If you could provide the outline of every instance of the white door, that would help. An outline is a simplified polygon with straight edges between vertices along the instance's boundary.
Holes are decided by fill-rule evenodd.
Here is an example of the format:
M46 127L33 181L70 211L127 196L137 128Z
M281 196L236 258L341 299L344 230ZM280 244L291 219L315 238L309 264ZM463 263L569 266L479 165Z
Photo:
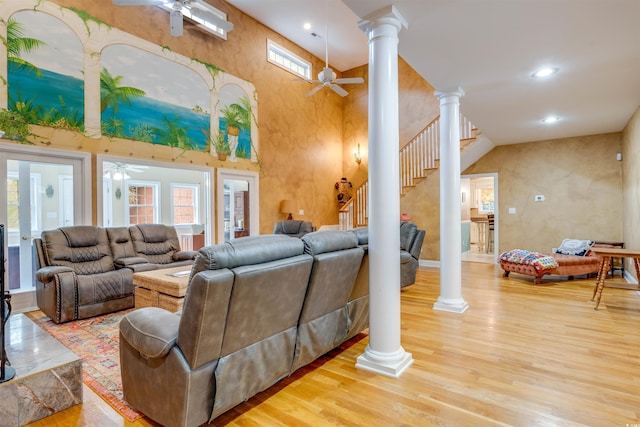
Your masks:
M0 172L6 179L0 181L0 206L6 206L6 209L0 209L0 223L5 224L5 241L6 267L5 288L12 293L33 292L35 281L35 266L32 245L33 239L41 236L42 231L56 228L63 225L89 224L91 217L90 182L90 156L84 154L30 147L24 147L13 144L0 144Z

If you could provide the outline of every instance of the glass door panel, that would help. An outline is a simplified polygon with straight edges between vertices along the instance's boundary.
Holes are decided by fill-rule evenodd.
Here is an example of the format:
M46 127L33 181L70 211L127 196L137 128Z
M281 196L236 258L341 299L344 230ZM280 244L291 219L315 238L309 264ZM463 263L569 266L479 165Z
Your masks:
M73 178L74 166L70 164L53 163L29 160L7 159L6 166L7 173L6 180L7 185L6 192L7 203L6 224L8 288L12 291L27 291L33 289L35 278L35 262L32 249L32 239L40 237L43 230L49 230L65 225L73 225L75 200L73 188Z

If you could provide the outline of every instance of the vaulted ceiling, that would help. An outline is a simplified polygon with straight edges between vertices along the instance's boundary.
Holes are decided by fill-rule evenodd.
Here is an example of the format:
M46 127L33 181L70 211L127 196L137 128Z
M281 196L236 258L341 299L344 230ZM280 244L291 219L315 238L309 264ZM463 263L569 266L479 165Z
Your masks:
M366 63L368 59L368 37L356 26L359 20L375 10L393 4L409 25L399 33L399 54L437 90L447 91L460 87L466 92L461 101L461 111L496 145L621 131L640 103L640 0L398 0L392 3L387 0L226 0L231 4L319 57L324 59L324 40L311 36L311 31L323 35L328 27L329 61L334 68L343 71ZM532 73L542 67L557 68L556 73L544 79L531 78ZM558 117L557 123L545 124L540 121L549 116ZM311 23L311 29L303 29L304 22Z

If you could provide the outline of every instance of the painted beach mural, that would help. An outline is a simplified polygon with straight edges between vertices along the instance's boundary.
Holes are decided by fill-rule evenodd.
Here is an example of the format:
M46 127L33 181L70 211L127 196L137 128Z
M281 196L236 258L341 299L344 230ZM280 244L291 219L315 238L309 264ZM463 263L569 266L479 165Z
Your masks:
M38 1L34 9L16 11L5 21L7 29L7 109L21 115L30 123L78 131L94 137L102 136L122 138L185 149L210 152L222 160L236 161L241 158L257 161L257 102L254 88L250 83L225 73L214 65L185 57L132 36L122 37L123 33L78 11L65 9L48 2ZM87 47L77 35L79 28L83 30L93 46L101 46L87 58Z

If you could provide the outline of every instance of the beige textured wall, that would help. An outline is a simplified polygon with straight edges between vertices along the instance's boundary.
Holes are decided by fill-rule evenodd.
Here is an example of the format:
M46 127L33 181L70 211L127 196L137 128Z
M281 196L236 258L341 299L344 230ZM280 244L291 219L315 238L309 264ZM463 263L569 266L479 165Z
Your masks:
M188 57L214 64L229 73L254 83L258 95L259 157L261 162L260 187L260 233L270 233L275 222L285 218L279 211L280 200L292 198L297 199L305 214L300 218L312 221L316 225L337 223L337 212L334 200L334 182L342 176L343 152L342 147L342 98L328 91L322 91L310 98L303 96L311 87L305 83L292 82L294 75L268 63L265 58L267 37L296 54L312 62L314 72L322 68L324 62L221 0L209 0L211 4L226 12L234 27L225 41L202 32L187 24L182 38L169 36L169 14L156 7L120 7L113 5L111 1L57 0L56 4L88 11L92 15L112 26ZM158 160L200 165L219 166L231 169L258 170L257 166L246 161L235 164L220 162L205 153L189 152L179 159L171 149L125 140L92 140L70 132L44 129L39 131L51 136L50 146L89 152ZM96 200L92 203L96 211Z
M574 238L598 240L618 240L622 238L622 163L616 160L616 153L621 151L621 133L607 134L498 146L464 172L465 174L498 173L499 208L499 251L517 248L546 252L559 245L563 238ZM534 195L545 195L545 202L534 202ZM508 214L509 207L515 207L517 213L513 215Z
M498 173L499 209L499 251L519 248L547 252L558 246L563 238L587 238L597 240L617 240L622 238L622 162L616 161L616 153L622 150L622 133L608 134L498 146L466 170L464 174ZM439 232L439 174L435 173L402 200L403 206L426 231L421 260L439 260L440 237ZM537 193L545 196L545 202L534 202L534 197ZM513 216L508 214L508 207L515 207L517 213ZM640 138L636 130L636 146Z
M622 162L622 192L624 217L623 228L625 247L635 249L640 248L640 210L640 168L637 167L640 165L640 107L628 122L623 132L622 145L623 160ZM631 260L627 259L626 270L636 276L635 270L631 264Z

